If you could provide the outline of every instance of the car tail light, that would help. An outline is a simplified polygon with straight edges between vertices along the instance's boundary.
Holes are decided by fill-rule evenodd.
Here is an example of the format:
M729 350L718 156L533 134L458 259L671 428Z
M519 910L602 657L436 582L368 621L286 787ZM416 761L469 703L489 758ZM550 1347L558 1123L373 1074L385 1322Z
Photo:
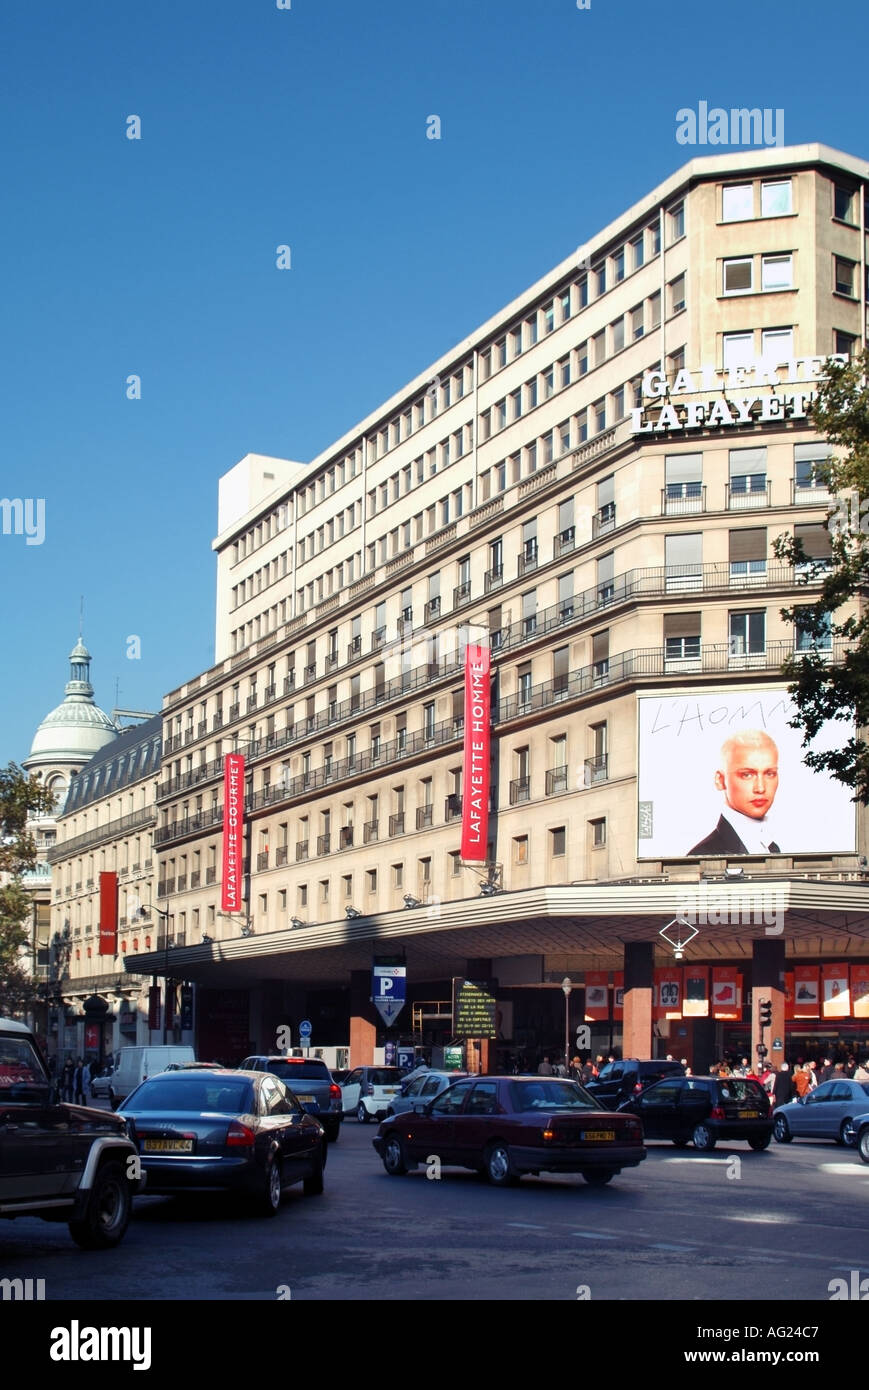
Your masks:
M643 1089L642 1083L638 1082L633 1086L633 1092L636 1096L641 1093Z
M549 1141L555 1138L555 1131L551 1129L547 1128L542 1131L542 1137L545 1141Z
M254 1130L238 1121L232 1121L227 1132L226 1147L254 1147L256 1136Z
M710 1111L709 1118L716 1120L725 1120L725 1113L723 1107L719 1106L714 1106Z
M331 1083L329 1090L330 1098L335 1099L341 1099L342 1093L340 1088L336 1083Z

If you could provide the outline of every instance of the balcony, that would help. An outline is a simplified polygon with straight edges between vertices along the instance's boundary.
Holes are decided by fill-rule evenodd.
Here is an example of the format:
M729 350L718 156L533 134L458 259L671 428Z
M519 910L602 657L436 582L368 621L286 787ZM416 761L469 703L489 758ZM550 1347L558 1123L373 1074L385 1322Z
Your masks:
M698 481L678 484L668 484L661 491L661 514L669 516L701 513L706 511L706 487Z
M362 638L360 633L353 637L348 645L347 652L347 659L348 663L352 661L356 658L361 655L362 649Z
M593 518L592 523L592 537L596 538L614 530L616 525L616 511L615 502L610 502L601 507Z
M281 867L286 866L288 858L288 845L284 844L276 847L275 860L276 867Z
M351 824L340 828L339 837L339 848L344 849L353 847L354 841L354 828Z
M200 887L201 879L201 872L199 869L192 871L190 878L190 884L192 890Z
M470 602L471 598L471 581L466 581L454 587L453 594L453 608L458 608L463 606Z
M239 718L240 714L240 703L236 703L229 706L228 717L229 721L232 722Z
M277 687L274 683L265 687L264 696L265 703L272 703L276 698L276 693Z
M509 781L509 802L511 806L527 802L530 800L530 776Z
M390 837L403 834L405 829L405 812L395 813L389 816L389 833Z
M306 861L309 857L309 842L307 839L302 841L296 842L295 851L296 862Z
M331 833L326 833L318 836L317 841L317 852L318 856L328 855L331 851Z
M826 505L831 499L832 495L826 482L819 479L806 480L793 478L791 482L791 499L792 505Z
M208 886L213 885L216 881L217 873L216 866L211 866L206 868L206 885Z
M462 795L457 793L452 793L445 798L444 817L445 822L448 823L460 818L462 813Z
M487 571L484 576L484 592L487 594L499 588L503 585L503 565L497 565Z
M177 881L177 892L182 892L187 890L188 878L186 873L178 876Z
M532 545L526 545L524 552L519 555L518 560L518 573L520 577L536 570L538 566L538 551L536 542Z
M375 819L363 824L363 844L373 843L378 841L378 833L379 821Z
M283 691L284 695L291 693L295 688L295 671L293 670L285 676L283 684Z
M326 671L332 671L337 668L339 660L337 651L330 651L326 657L325 666Z
M387 629L384 625L372 631L371 646L371 650L376 651L380 649L385 639Z
M568 768L565 764L546 772L545 785L545 791L547 796L563 793L568 790Z
M441 607L441 601L439 596L426 601L424 612L424 619L427 623L440 615Z
M197 737L202 738L206 736L208 726L207 719L201 719L197 726Z
M269 866L269 850L268 849L258 852L257 857L256 866L258 871L267 870Z
M427 804L416 808L416 829L419 830L433 826L433 805Z
M193 725L191 724L185 729L184 742L186 745L194 741L195 737Z
M316 663L310 663L305 665L303 673L303 683L306 684L312 683L316 678Z
M725 506L727 510L755 510L769 507L771 487L764 475L747 475L744 477L731 480L725 487Z
M171 896L175 891L176 885L176 881L174 877L166 879L164 883L164 896Z
M556 537L554 548L554 556L556 559L574 551L576 546L575 535L575 527L571 526L560 532Z
M94 886L94 879L91 877L86 880L86 887L91 890Z
M608 754L601 754L584 760L584 785L588 787L608 780Z
M223 715L222 711L219 711L212 716L212 731L218 731L223 725Z

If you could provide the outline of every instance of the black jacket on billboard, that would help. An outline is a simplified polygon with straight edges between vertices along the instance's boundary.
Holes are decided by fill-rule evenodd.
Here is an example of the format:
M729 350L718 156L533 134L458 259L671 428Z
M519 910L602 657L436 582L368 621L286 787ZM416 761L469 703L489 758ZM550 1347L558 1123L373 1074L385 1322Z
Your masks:
M717 825L711 833L688 851L688 855L745 854L749 852L732 825L723 814L719 818ZM773 853L781 852L776 842L770 842L769 851Z

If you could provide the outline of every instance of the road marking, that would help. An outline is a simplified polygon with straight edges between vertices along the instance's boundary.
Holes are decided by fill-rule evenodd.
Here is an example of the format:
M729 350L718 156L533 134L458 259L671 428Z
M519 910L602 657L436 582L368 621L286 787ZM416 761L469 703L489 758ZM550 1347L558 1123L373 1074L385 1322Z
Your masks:
M504 1224L509 1227L536 1230L547 1230L548 1228L543 1225L533 1223L515 1222L509 1222Z
M863 1177L865 1180L869 1180L869 1172L863 1167L858 1167L851 1163L823 1163L818 1165L818 1171L829 1173L836 1175L845 1174L849 1174Z
M697 1246L682 1245L662 1242L650 1243L649 1248L664 1251L683 1253L689 1253L697 1249Z
M697 1155L688 1157L670 1157L661 1161L670 1164L690 1164L692 1167L698 1164L725 1164L731 1161L732 1156L713 1157L709 1157Z
M724 1220L754 1224L795 1224L801 1219L796 1216L774 1213L768 1214L758 1213L750 1215L741 1215L729 1214L721 1216Z
M573 1231L569 1234L583 1239L609 1241L618 1239L618 1237L613 1235L604 1234L592 1231Z

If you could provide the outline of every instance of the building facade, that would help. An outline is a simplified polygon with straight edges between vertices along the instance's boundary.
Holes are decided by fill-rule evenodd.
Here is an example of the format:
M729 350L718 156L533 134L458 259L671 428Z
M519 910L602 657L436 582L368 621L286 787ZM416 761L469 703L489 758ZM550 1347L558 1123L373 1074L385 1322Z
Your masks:
M401 1031L441 1010L455 976L489 980L503 1004L499 1059L564 1043L563 975L576 984L567 1022L589 1021L594 1039L642 1057L669 1038L695 1059L757 1042L760 995L772 999L772 1057L833 1042L869 1050L869 1019L857 1012L791 1017L794 969L869 962L864 817L823 788L819 832L812 836L786 790L783 659L813 644L837 660L832 641L785 622L780 610L811 601L829 544L823 464L830 451L811 426L810 400L825 358L866 346L866 188L861 161L815 144L700 158L679 170L308 464L249 455L220 481L215 665L166 696L155 846L158 899L169 913L168 933L185 941L172 966L199 984L202 1055L270 1048L275 1027L312 1016L323 1044L350 1040L358 1064L378 1042L368 984L372 952L404 951L411 999ZM468 640L488 642L494 670L489 864L469 867L460 860L463 763L463 654ZM742 840L708 834L722 738L748 730L783 760L780 830ZM734 976L737 1010L667 1008L659 972L675 958L659 931L674 915L702 925L684 959ZM245 755L245 911L221 914L222 772L227 752ZM793 568L777 561L771 545L783 533L801 539L808 562ZM747 882L777 905L774 923L744 906ZM708 726L713 743L676 743L673 727ZM725 905L725 922L707 920L711 884ZM702 783L689 780L699 757L711 759ZM792 756L789 786L807 788ZM667 787L685 779L687 805ZM154 950L141 963L165 974Z

